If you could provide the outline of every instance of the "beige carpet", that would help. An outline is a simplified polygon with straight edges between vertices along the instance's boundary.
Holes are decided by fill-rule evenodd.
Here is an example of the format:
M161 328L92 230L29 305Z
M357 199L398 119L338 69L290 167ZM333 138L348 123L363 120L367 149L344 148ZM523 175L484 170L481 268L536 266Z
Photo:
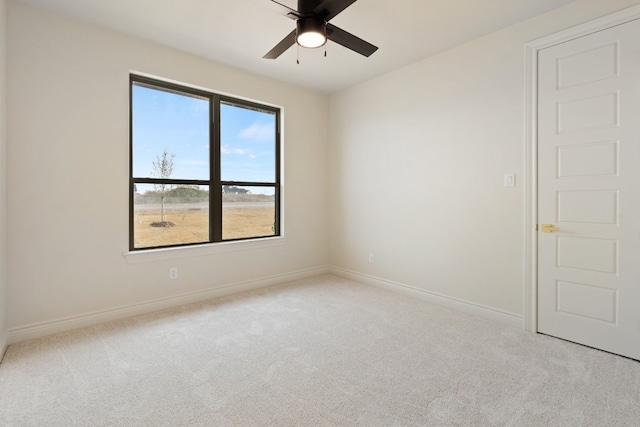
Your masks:
M298 282L78 330L10 346L0 369L0 426L346 426L449 426L640 426L640 363L552 338L528 333L334 276L323 276Z

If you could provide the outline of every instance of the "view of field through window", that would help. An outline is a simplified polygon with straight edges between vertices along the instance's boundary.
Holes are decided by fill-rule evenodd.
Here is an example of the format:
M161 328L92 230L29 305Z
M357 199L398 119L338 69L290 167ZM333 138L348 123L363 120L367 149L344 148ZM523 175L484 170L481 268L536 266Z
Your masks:
M159 193L153 189L153 185L138 184L134 198L134 236L136 247L152 247L172 245L176 242L189 243L203 243L209 241L209 193L205 186L180 186L166 191L164 202L164 222L163 226L161 197ZM222 213L223 236L224 240L261 236L274 236L275 210L275 194L252 194L248 188L232 187L224 189Z
M277 177L277 116L275 110L263 109L258 105L235 100L216 101L215 97L174 87L165 87L159 82L138 81L132 80L132 212L132 248L137 249L273 236L278 234ZM220 126L212 126L213 110L217 104L219 109ZM210 191L217 191L218 196L210 199ZM219 170L219 177L215 179L214 170ZM214 131L220 132L216 139Z

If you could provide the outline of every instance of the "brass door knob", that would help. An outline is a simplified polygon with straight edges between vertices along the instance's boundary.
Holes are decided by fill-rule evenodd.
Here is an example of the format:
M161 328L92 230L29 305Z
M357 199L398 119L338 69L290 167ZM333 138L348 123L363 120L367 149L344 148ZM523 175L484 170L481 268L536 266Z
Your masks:
M552 224L542 224L540 227L540 231L547 233L550 233L555 231L559 231L560 229Z

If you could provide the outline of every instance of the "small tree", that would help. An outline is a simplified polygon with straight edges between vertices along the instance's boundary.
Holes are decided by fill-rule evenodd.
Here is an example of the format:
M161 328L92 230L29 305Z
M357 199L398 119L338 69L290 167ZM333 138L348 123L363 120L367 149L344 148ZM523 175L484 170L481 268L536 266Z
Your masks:
M169 179L172 173L174 165L173 160L176 156L173 154L169 154L166 148L164 148L162 154L156 156L156 160L152 162L153 169L152 174L157 177L163 179ZM157 225L166 227L171 225L165 220L164 203L165 195L171 188L170 184L161 183L159 184L154 184L154 189L160 194L161 206L161 222Z

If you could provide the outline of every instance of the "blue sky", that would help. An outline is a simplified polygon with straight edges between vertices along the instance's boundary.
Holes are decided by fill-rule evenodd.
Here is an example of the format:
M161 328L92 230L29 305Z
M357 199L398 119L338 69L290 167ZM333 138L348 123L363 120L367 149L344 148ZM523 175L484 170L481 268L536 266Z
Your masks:
M174 156L174 168L171 178L209 180L209 104L207 99L181 95L142 86L133 85L133 177L154 177L152 164L164 149ZM275 114L257 111L231 105L223 104L221 108L221 156L223 180L269 182L273 182L275 178Z

